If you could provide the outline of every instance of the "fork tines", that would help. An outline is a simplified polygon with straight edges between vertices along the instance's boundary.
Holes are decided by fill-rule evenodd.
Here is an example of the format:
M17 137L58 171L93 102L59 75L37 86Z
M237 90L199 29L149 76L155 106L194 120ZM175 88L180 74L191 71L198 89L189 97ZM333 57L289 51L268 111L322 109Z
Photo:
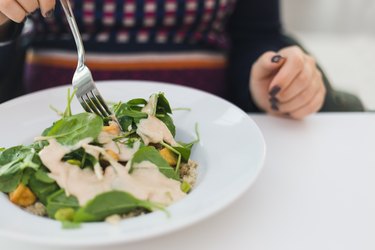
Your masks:
M93 88L93 89L80 96L79 100L81 104L87 112L91 112L103 117L109 117L113 114L112 113L107 106L105 102L96 88Z

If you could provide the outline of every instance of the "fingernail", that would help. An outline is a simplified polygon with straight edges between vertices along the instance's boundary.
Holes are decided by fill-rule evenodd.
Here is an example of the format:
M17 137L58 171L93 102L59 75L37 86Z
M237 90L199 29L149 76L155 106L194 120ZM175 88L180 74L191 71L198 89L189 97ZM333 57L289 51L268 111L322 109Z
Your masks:
M271 62L276 63L281 62L279 61L285 58L280 55L276 55L272 57Z
M272 104L273 103L277 103L280 101L275 97L273 96L269 98L269 102Z
M28 16L30 16L34 15L37 11L37 10L32 11L34 12L28 13Z
M291 113L287 112L285 113L284 114L284 115L289 117L291 115L289 114Z
M275 111L278 111L279 109L277 104L276 103L272 103L271 105L271 109Z
M54 9L51 9L51 10L45 13L45 17L48 18L49 18L53 17L54 13Z
M275 86L269 91L269 95L272 97L274 97L279 93L281 89L280 86L277 85Z

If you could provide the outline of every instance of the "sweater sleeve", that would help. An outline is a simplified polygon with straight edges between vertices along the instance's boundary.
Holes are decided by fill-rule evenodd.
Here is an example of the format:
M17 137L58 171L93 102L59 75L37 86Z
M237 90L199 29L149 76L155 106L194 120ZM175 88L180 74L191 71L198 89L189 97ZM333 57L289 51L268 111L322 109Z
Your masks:
M280 18L280 5L279 0L269 0L265 1L249 0L237 0L237 4L228 24L228 32L230 36L232 44L232 48L229 55L229 63L227 77L229 88L229 94L231 101L247 112L261 112L251 99L249 87L249 79L251 66L257 59L263 53L270 50L277 51L284 47L295 45L301 46L297 41L284 34ZM360 100L353 95L346 93L335 91L330 84L324 73L324 81L327 91L324 104L321 111L363 111L363 106Z
M0 42L0 103L17 96L22 94L22 77L24 61L24 40L23 42L21 34L24 29L24 23L20 24L12 23L8 33Z

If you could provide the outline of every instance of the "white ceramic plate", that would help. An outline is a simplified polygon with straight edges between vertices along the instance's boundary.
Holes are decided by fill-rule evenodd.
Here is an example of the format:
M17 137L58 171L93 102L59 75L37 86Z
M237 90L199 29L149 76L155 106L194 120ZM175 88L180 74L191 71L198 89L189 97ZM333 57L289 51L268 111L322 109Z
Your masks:
M189 107L192 111L175 111L173 116L177 129L177 138L182 141L189 141L195 138L194 126L198 122L201 140L194 148L191 157L199 163L199 172L197 184L191 193L181 201L169 207L170 217L161 212L156 212L143 216L121 221L119 225L115 226L105 223L87 223L77 230L63 230L60 223L49 219L35 216L27 213L10 203L5 195L0 194L0 236L26 242L55 246L94 246L124 243L162 235L195 223L217 212L230 204L248 189L255 180L263 165L265 154L265 143L261 132L250 117L235 106L224 100L207 93L189 88L159 83L139 81L111 81L98 84L99 89L106 100L115 101L126 100L138 97L148 98L151 94L160 91L164 92L172 107ZM54 121L58 119L57 115L49 108L49 104L63 111L65 106L67 86L37 92L21 97L0 105L0 143L3 148L21 144L30 144L34 137L38 135ZM73 111L77 113L83 111L75 99L73 105Z

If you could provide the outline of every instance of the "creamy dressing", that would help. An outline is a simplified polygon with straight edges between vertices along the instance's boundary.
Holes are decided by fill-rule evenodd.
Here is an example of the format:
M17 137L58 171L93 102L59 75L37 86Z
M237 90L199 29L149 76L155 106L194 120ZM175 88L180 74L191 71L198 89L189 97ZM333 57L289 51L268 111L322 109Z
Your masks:
M160 120L155 117L156 116L149 115L147 119L141 119L137 127L136 133L142 138L143 142L147 145L150 143L159 143L164 141L168 143L173 146L177 146L178 145L176 141L174 140L173 136L166 125Z
M90 169L81 169L78 167L62 161L63 156L72 150L61 145L54 139L49 139L49 145L40 151L39 155L43 163L50 171L50 177L54 179L61 188L65 189L67 195L74 195L82 206L99 194L113 190L125 191L142 200L148 200L168 205L182 198L187 195L180 190L180 182L166 177L158 170L157 166L150 162L144 161L134 165L134 169L130 175L129 172L131 161L125 167L112 158L103 148L85 143L79 143L85 150L91 152L90 154L97 155L102 154L104 158L110 162L110 166L108 166L102 174L102 178L98 178L96 173Z
M116 153L119 157L119 161L123 161L125 162L130 160L139 148L141 144L139 140L135 141L132 148L125 145L122 143L118 143L112 140L116 137L116 136L110 133L103 131L99 134L98 138L98 142L102 144L104 149L108 149Z
M152 94L154 95L151 95L147 104L143 107L141 111L148 114L149 115L154 115L154 112L156 108L157 102L157 94Z

